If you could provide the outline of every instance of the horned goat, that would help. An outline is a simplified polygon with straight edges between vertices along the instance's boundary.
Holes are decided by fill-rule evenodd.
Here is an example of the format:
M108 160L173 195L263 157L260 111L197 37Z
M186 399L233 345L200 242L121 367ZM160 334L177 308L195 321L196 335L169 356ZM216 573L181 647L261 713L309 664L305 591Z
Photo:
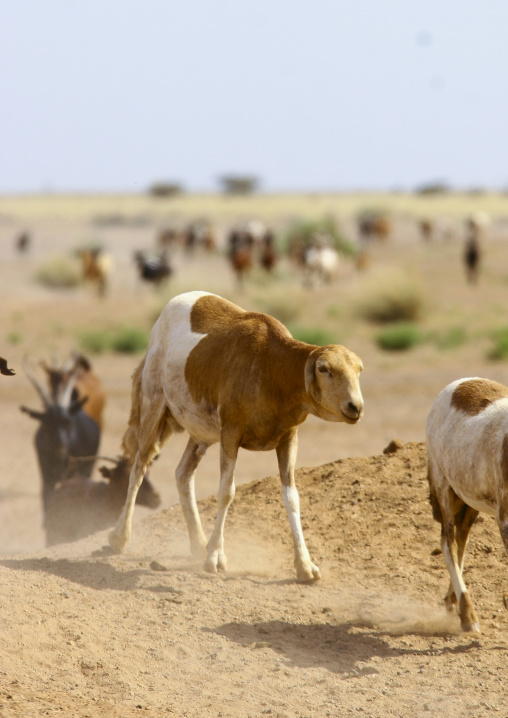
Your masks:
M298 581L313 581L320 577L319 569L311 560L302 532L298 492L294 480L298 426L311 414L328 421L356 424L363 414L363 400L358 378L363 364L354 353L339 345L316 346L297 341L281 323L269 315L247 311L216 295L195 291L174 297L163 310L152 331L146 355L133 375L132 404L128 427L123 438L123 451L134 460L125 507L109 539L114 550L122 550L130 537L132 516L137 490L150 462L173 433L187 430L190 438L176 472L177 485L193 554L206 554L205 569L211 572L227 569L223 531L227 511L234 497L234 471L239 449L276 451L286 507L293 536L295 564ZM211 537L207 544L197 509L194 490L196 468L209 445L220 442L220 479L217 517Z

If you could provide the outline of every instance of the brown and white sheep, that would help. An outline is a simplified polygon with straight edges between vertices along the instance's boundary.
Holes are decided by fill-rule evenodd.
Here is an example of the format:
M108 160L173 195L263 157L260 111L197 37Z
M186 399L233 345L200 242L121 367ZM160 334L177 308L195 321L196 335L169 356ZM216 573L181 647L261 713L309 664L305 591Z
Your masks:
M284 326L269 315L247 311L216 295L197 291L176 296L166 306L152 330L146 355L133 375L132 402L129 424L123 439L123 451L134 460L126 504L109 540L113 549L122 550L130 537L132 514L137 490L150 462L173 433L187 430L190 436L186 449L176 471L177 485L194 555L207 553L205 568L211 572L226 568L223 531L227 511L235 494L234 471L239 449L276 450L286 507L293 536L295 563L298 581L313 581L320 577L319 569L311 560L302 532L298 493L294 480L298 426L311 414L328 421L356 424L363 414L363 400L359 382L362 362L354 353L339 345L315 346L295 340ZM209 445L220 442L220 478L217 519L211 537L207 544L196 505L194 480L197 467Z
M485 378L465 378L452 382L438 395L427 418L426 429L428 477L434 518L441 524L441 538L443 554L452 580L444 601L450 612L457 605L462 629L466 631L479 631L479 623L468 591L462 576L464 556L470 530L480 511L495 517L505 549L508 554L508 387Z

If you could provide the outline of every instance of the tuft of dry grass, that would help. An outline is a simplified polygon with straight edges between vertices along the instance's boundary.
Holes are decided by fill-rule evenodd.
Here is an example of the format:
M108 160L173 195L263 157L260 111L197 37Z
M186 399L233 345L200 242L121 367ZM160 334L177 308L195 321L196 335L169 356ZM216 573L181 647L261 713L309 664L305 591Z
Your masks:
M372 323L385 324L400 322L413 322L421 319L424 312L425 300L423 291L417 279L395 272L390 272L380 277L372 284L366 287L362 296L357 301L356 311L360 317Z
M76 263L69 257L57 255L49 259L37 269L34 277L36 282L48 288L55 289L71 289L77 287L81 281L81 273Z

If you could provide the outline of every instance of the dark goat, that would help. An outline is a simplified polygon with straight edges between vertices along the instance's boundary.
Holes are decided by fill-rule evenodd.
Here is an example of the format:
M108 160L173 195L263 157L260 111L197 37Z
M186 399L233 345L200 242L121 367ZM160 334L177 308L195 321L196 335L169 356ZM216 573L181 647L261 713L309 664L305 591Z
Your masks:
M102 530L109 528L115 524L126 500L131 465L126 456L115 462L113 469L102 465L99 470L105 480L97 481L81 475L75 476L60 483L56 486L47 512L45 525L47 546L75 541ZM160 496L145 475L136 499L136 504L156 509L160 504Z
M149 256L141 250L134 253L134 259L137 265L138 271L141 279L152 283L158 285L169 278L173 274L173 270L169 263L165 251L157 256Z
M39 421L40 425L35 435L35 446L43 483L42 495L45 520L57 484L77 473L86 477L91 475L100 440L100 429L96 422L85 413L82 407L87 398L72 400L75 376L72 372L57 400L52 399L35 377L26 359L23 365L29 379L42 399L44 407L43 411L37 411L24 407L20 408L31 417Z

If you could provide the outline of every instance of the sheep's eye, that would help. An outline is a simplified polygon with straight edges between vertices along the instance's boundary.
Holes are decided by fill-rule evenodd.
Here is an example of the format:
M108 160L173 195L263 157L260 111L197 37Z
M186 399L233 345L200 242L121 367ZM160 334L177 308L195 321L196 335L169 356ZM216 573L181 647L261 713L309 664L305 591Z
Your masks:
M319 369L320 372L328 375L331 376L331 373L329 369L324 366L320 366Z

